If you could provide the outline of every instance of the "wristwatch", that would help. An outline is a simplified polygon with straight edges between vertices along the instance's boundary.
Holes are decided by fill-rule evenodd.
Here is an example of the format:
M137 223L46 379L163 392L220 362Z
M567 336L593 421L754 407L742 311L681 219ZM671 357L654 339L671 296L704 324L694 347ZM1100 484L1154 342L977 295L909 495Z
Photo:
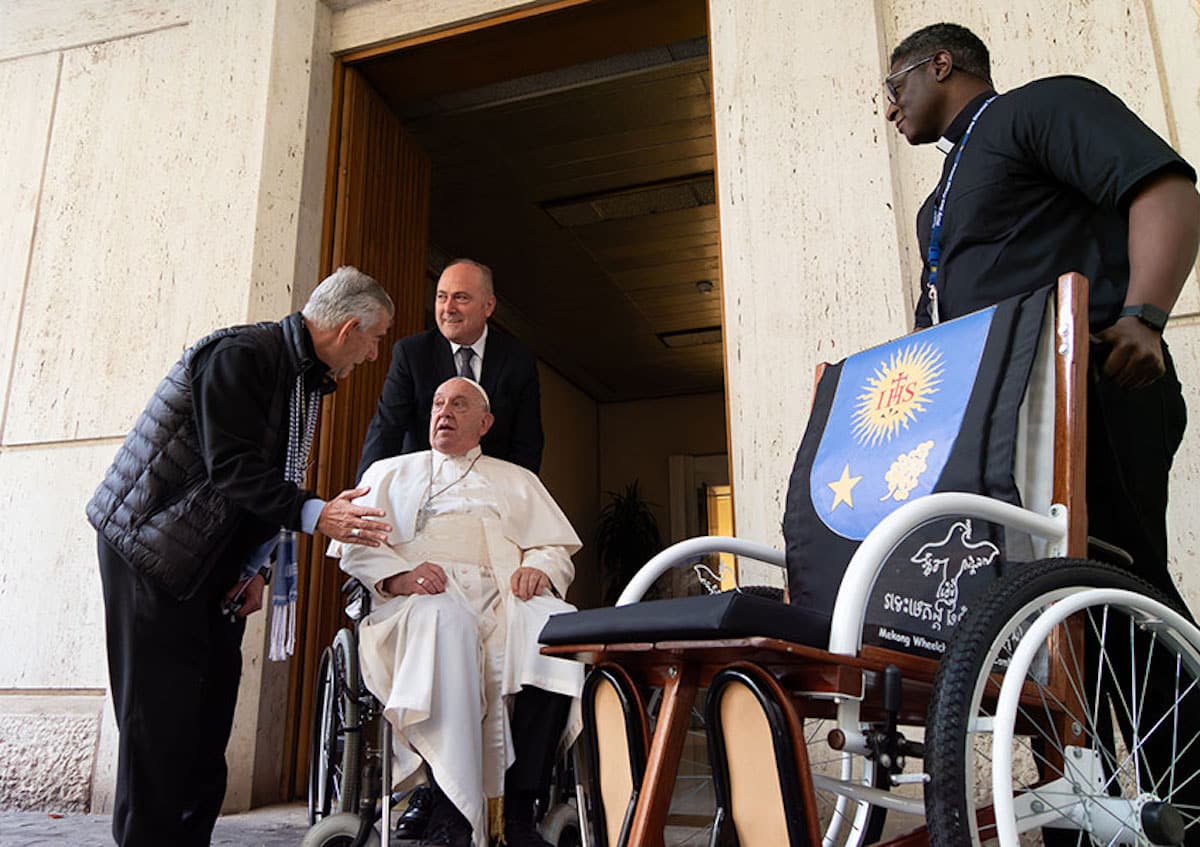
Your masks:
M262 576L266 585L270 584L272 576L272 569L269 565L265 565L259 570L257 575Z
M1121 310L1119 317L1133 316L1151 328L1159 332L1163 332L1168 320L1168 313L1149 303L1126 306Z

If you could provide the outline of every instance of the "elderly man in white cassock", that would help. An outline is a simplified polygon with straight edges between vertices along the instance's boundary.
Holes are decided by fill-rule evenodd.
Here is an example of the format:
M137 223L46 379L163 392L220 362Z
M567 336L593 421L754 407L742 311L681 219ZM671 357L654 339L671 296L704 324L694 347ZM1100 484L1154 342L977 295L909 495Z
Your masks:
M492 422L487 395L476 382L456 377L439 386L433 399L429 450L376 461L360 483L371 492L356 503L381 508L393 530L384 546L374 548L333 543L329 554L341 557L341 568L370 588L375 608L360 626L360 660L365 684L381 702L394 731L395 783L406 786L422 780L422 761L436 789L433 810L423 844L483 847L502 832L509 847L546 845L534 827L535 797L544 796L557 749L577 731L574 705L582 688L582 665L541 655L536 638L549 615L575 609L563 600L574 573L570 556L581 547L579 538L537 477L523 467L480 454L479 441Z

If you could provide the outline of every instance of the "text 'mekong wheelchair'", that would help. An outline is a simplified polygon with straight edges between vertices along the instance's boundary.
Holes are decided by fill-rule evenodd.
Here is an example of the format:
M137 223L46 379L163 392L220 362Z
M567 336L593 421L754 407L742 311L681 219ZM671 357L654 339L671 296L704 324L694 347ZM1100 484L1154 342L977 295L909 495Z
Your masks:
M652 559L627 587L616 607L553 617L541 636L545 652L588 662L580 791L585 842L596 847L661 846L683 743L698 690L707 689L703 710L716 802L710 843L752 846L896 844L1183 844L1200 840L1200 629L1145 582L1122 551L1088 538L1084 493L1088 337L1085 278L1069 273L1058 284L851 357L824 370L790 482L784 524L787 554L737 539L708 537L678 543ZM788 603L741 591L638 603L657 576L711 552L728 552L786 568ZM652 688L659 706L652 716L645 705Z

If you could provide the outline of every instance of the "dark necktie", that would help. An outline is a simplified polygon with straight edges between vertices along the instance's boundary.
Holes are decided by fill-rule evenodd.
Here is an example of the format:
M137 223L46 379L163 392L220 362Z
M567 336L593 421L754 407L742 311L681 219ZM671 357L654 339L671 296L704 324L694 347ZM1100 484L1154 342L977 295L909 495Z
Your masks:
M456 356L458 363L458 376L469 379L475 380L475 376L471 366L472 358L475 354L473 348L464 346L457 351Z

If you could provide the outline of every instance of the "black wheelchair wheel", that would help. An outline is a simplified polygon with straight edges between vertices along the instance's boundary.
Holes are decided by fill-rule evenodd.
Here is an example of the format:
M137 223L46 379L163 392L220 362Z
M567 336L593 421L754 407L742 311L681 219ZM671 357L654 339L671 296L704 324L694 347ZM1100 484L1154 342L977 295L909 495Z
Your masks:
M351 629L343 628L336 635L333 644L333 663L340 681L338 703L340 711L341 745L337 775L337 812L357 813L361 789L362 763L361 759L362 743L362 731L360 710L362 693L356 635Z
M361 788L361 769L360 682L355 635L344 627L336 635L332 645L323 652L320 665L309 760L308 799L309 823L313 824L332 814L356 812Z
M330 730L336 711L334 700L336 684L332 669L332 648L327 647L322 653L319 664L311 728L308 761L307 802L308 821L311 826L328 816L331 810L333 793L331 776L332 770L329 764Z
M568 826L563 829L558 838L555 847L582 847L582 837L579 828L574 826Z
M1200 830L1195 795L1200 784L1196 763L1200 749L1194 714L1200 706L1200 630L1188 623L1175 627L1147 610L1147 600L1171 606L1156 589L1122 569L1086 560L1047 560L1016 568L999 581L959 627L942 660L932 693L927 719L925 807L932 847L964 847L996 841L992 772L994 763L1012 761L1012 789L1001 799L1013 801L1013 821L1030 838L1051 843L1089 844L1106 829L1123 830L1122 843L1177 843L1175 829L1186 828L1188 844ZM994 720L999 685L1011 674L1020 674L1025 686L1014 724ZM1011 662L1026 630L1044 613L1048 622L1063 622L1031 658L1016 665ZM1057 603L1092 587L1131 593L1088 602L1071 616ZM1013 730L1012 743L997 749L992 735L1002 727ZM1152 814L1137 811L1148 805Z

